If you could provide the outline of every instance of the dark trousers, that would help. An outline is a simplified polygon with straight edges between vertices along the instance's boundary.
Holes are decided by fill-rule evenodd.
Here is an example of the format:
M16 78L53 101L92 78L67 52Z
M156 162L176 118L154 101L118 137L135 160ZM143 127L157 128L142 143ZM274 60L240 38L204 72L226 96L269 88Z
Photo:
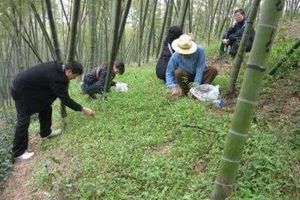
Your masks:
M28 146L28 130L30 123L30 116L36 112L34 112L28 111L24 105L26 105L25 103L19 100L15 100L15 105L17 113L17 121L15 135L13 143L13 157L17 157L21 155L27 150ZM40 125L40 136L42 137L46 137L51 134L52 117L52 109L51 105L50 105L39 111L38 114Z
M189 83L193 82L195 78L195 74L191 74L179 68L175 70L175 78L177 82L177 83L182 90L185 95L189 92L190 86L189 88ZM204 70L203 74L202 83L200 84L210 84L215 78L218 73L218 71L216 68L212 67L208 67Z
M227 45L222 42L220 46L220 55L221 55L227 52L227 50L230 46L230 49L229 54L233 57L235 57L238 51L239 47L239 41L235 41L233 42L232 42ZM246 52L249 52L250 51L252 46L252 42L250 41L248 41L246 45Z
M157 77L165 82L166 82L166 71L168 63L168 62L170 58L169 56L161 56L158 61L156 67L156 73Z
M228 48L230 48L229 53L232 57L236 57L235 56L237 53L239 46L239 42L235 41L233 42L228 43L230 44L225 44L222 42L221 41L220 49L219 51L221 55L227 52Z
M226 53L229 46L230 45L227 45L222 42L221 41L220 50L219 48L219 53L222 54Z
M82 90L85 94L92 95L99 93L101 94L103 91L103 85L100 81L96 81L95 83L89 85L85 83L82 84Z

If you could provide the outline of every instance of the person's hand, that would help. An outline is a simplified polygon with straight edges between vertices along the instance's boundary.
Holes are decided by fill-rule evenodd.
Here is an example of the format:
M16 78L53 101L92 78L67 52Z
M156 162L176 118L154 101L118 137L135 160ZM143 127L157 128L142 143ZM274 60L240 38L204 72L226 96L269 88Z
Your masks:
M182 96L183 94L183 92L181 88L179 87L175 87L171 89L173 90L171 92L172 96Z
M87 108L83 107L82 111L85 115L90 116L94 116L95 115L94 111L93 111L89 108Z
M223 43L226 44L228 44L229 43L229 39L223 39Z

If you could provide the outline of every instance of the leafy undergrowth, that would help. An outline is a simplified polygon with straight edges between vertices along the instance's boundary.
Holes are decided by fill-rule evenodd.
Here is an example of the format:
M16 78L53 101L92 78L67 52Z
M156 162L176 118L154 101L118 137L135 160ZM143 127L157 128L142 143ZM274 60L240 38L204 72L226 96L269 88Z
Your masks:
M188 97L175 100L171 98L164 84L156 79L153 68L129 68L123 77L118 77L118 81L127 82L130 90L126 93L111 92L106 99L100 98L93 100L88 99L80 92L78 83L71 83L71 95L85 106L93 108L97 114L92 118L86 117L77 112L68 111L67 126L62 135L47 142L43 142L38 146L41 153L39 159L34 161L37 167L34 173L33 186L36 192L45 192L50 198L59 199L194 199L208 199L212 190L224 143L230 124L231 113L206 104L200 103L193 99ZM296 199L300 197L299 191L300 169L299 135L286 129L273 129L260 122L256 122L251 125L251 136L247 143L237 180L236 189L232 199ZM220 84L223 89L227 84L222 76L216 79L215 84ZM55 115L58 120L58 106L56 105Z
M13 138L15 122L16 118L15 113L11 111L7 110L0 110L0 181L4 181L7 177L11 175L12 169L13 167L11 153L11 146Z

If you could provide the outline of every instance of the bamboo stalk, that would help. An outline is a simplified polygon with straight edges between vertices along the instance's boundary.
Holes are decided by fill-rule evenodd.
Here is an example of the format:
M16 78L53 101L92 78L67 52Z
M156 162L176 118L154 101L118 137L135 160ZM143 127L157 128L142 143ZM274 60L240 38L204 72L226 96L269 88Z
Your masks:
M261 14L256 35L253 46L248 62L248 66L243 81L242 86L229 132L226 141L221 162L217 176L215 180L215 186L212 195L212 200L224 200L230 197L234 187L234 183L238 172L239 163L241 162L242 154L248 134L254 112L254 109L257 104L260 89L265 72L265 66L271 50L272 44L284 6L284 0L275 1L271 0L265 0L262 5Z

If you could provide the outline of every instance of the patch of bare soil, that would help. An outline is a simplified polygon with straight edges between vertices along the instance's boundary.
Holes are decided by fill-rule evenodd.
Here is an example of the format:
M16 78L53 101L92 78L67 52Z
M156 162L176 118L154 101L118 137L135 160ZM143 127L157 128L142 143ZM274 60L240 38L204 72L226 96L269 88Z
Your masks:
M196 174L200 173L205 172L206 168L207 170L208 163L209 161L201 159L197 160L193 165L193 170Z
M290 89L292 85L296 83L298 78L300 74L300 70L295 68L293 75L290 76L283 79L278 80L274 80L269 86L269 90L262 95L257 109L259 112L258 114L263 118L274 125L276 125L283 119L289 119L289 121L296 125L300 120L300 98L299 93L295 93Z
M172 143L168 142L155 147L156 148L151 149L149 153L153 155L169 155L171 151L172 147Z
M214 57L208 60L207 66L213 67L218 70L218 74L223 75L223 74L230 75L230 73L232 66L232 58L230 56L226 56L221 59L219 59L216 57Z
M256 109L259 117L265 120L275 126L283 119L288 119L296 125L300 120L300 88L289 89L297 82L300 75L300 69L294 69L293 73L289 77L285 77L281 79L272 78L265 87L265 91L263 93L259 98L259 104ZM230 76L230 72L232 67L232 60L226 57L222 59L213 58L209 60L208 65L216 68L219 70L219 74L224 75ZM233 112L237 101L238 92L231 98L226 98L224 106L221 111L229 112ZM298 25L294 25L293 29L300 28L300 20ZM247 59L247 54L243 61L245 62ZM299 90L299 91L295 93L295 90Z
M278 33L282 32L282 35L281 35L277 37L283 36L287 36L297 39L295 38L300 38L300 20L294 20L292 21L286 21L281 27L280 25L280 29L283 29L278 31L280 32Z
M0 183L0 191L2 191L0 198L2 200L34 200L32 199L41 200L46 199L43 195L36 193L33 192L30 186L30 181L34 167L33 165L34 161L34 160L39 158L39 154L36 150L33 159L27 161L23 161L17 160L14 164L13 175L10 177L5 181ZM38 141L38 136L36 135L31 134L30 136L30 140L29 144L30 144L29 150L34 148L36 145Z

